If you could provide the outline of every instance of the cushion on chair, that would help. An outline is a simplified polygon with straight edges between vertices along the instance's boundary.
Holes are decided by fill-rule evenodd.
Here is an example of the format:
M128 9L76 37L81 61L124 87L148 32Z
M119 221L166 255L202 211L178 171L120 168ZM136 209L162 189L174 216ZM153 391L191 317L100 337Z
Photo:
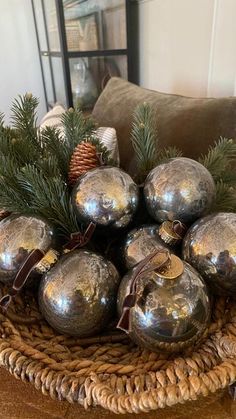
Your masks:
M236 138L236 97L218 98L195 98L157 92L145 89L130 83L122 79L116 77L111 79L98 99L93 111L93 115L99 126L110 126L115 128L117 132L119 146L121 165L124 169L129 170L131 160L133 155L132 146L130 140L130 134L133 112L136 106L143 102L150 103L155 109L157 128L160 147L174 145L183 151L184 156L195 158L207 151L208 147L221 136L229 138Z

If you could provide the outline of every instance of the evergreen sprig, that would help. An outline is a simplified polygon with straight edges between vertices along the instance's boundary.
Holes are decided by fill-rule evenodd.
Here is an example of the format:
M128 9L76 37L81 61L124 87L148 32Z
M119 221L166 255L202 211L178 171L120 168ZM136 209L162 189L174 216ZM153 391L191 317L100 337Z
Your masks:
M137 166L139 176L143 181L151 169L155 166L157 157L157 137L155 127L155 121L153 109L147 103L143 103L136 108L134 113L132 126L131 139L136 158Z
M36 111L39 103L38 99L30 93L26 93L22 98L21 96L17 99L14 100L11 110L12 112L12 116L11 118L13 126L17 131L20 138L28 143L28 146L33 145L36 150L40 150L40 145L38 140L37 125Z
M182 156L182 152L175 147L174 146L172 147L168 147L164 149L161 150L158 154L157 160L156 161L156 165L162 164L167 162L169 160L173 158L180 157Z
M67 143L62 137L61 133L58 128L48 126L40 131L41 140L43 148L43 153L46 160L50 157L54 157L54 163L57 167L61 174L62 177L66 182L68 174L68 170L71 154L71 150Z
M210 211L213 212L223 211L230 212L230 211L235 212L236 210L236 190L227 184L222 181L217 181L216 184L216 197L213 203Z
M64 137L65 143L67 147L70 158L75 148L81 141L85 140L93 134L95 129L95 125L94 121L90 118L85 118L83 114L80 110L71 108L63 114L61 120L64 132Z
M68 236L72 233L81 230L71 202L71 192L67 184L69 164L74 149L81 141L89 139L94 143L104 159L109 160L109 152L94 135L95 124L89 119L84 117L81 111L69 109L62 117L62 131L53 127L47 127L39 131L37 127L36 109L39 101L29 93L13 101L12 116L13 128L4 126L4 116L0 114L0 208L12 212L20 214L41 215L55 224L64 236Z
M46 176L44 170L33 167L35 166L27 165L17 176L17 180L23 191L29 195L30 205L31 211L36 214L38 214L46 218L55 224L61 230L64 235L68 235L71 233L79 230L79 224L71 204L70 192L66 184L59 175L51 177Z
M170 147L160 150L158 148L158 139L157 126L155 118L155 114L151 106L147 103L142 103L144 104L138 105L134 112L131 135L131 139L136 158L138 175L136 180L142 183L151 169L162 163L164 163L171 158L178 157L183 154L175 147Z
M209 170L213 177L215 181L222 181L228 184L232 182L235 183L235 174L231 170L232 165L235 161L236 164L236 142L231 139L220 137L220 139L214 143L216 145L210 147L208 153L204 156L200 156L199 162L205 166ZM230 176L231 171L232 177Z
M111 151L107 149L107 147L103 145L99 138L94 134L89 137L85 140L96 146L97 154L100 155L102 163L103 163L106 165L116 166L116 162L111 158Z
M216 197L212 206L211 211L236 211L236 142L231 139L220 137L220 139L214 143L216 144L210 147L207 154L200 157L199 162L207 168L212 175L216 185Z

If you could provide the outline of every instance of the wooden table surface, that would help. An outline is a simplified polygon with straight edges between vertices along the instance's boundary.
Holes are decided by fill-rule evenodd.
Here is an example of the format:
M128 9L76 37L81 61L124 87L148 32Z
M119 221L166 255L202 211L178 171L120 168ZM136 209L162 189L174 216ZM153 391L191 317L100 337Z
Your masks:
M195 402L191 406L191 411L187 404L158 411L139 415L130 414L118 416L99 408L95 408L85 411L82 407L75 405L71 405L66 402L60 402L54 401L48 397L44 396L30 384L23 383L12 376L2 368L0 368L0 419L76 419L80 418L85 419L100 419L105 418L110 419L114 419L118 417L123 417L127 419L168 419L232 419L236 419L236 404L227 394L211 403L206 404L203 400Z

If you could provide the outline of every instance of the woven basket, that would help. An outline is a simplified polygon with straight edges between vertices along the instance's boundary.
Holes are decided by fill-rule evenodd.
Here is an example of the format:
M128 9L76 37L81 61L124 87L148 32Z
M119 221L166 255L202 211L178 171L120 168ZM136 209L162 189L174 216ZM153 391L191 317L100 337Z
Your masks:
M81 404L86 408L90 406L100 406L116 413L133 413L145 412L208 396L225 388L236 380L236 305L223 299L218 300L215 304L213 312L213 318L205 339L199 348L184 354L170 357L164 354L159 355L139 348L130 342L125 335L120 335L114 330L97 338L77 339L60 335L51 329L41 316L34 296L29 293L17 297L6 314L0 314L0 363L19 379L31 382L39 390L55 399Z

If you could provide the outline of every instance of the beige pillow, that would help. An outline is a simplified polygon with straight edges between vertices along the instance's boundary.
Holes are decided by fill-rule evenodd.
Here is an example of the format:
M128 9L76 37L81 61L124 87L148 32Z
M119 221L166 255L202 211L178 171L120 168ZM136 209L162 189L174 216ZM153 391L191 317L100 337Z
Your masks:
M120 161L119 156L119 152L116 131L114 128L106 127L100 127L96 130L96 134L100 140L106 147L110 152L110 156L116 163L118 166ZM65 110L63 106L56 104L53 109L48 112L40 122L40 129L47 127L45 126L55 127L59 128L63 136L64 135L62 126L61 121L61 117Z
M198 157L201 153L205 153L210 145L221 136L231 138L236 138L236 97L218 98L194 98L162 93L149 90L137 86L119 78L111 78L96 103L93 112L93 116L99 125L104 126L109 125L116 129L117 133L120 154L121 166L127 170L129 169L133 154L133 150L130 140L130 135L133 111L137 105L143 102L149 102L154 108L156 116L158 137L160 147L171 146L175 146L182 150L185 156L194 158Z
M45 128L46 126L53 127L57 127L60 129L62 128L61 119L62 114L65 112L65 108L61 105L59 104L55 104L53 108L43 117L40 123L40 128Z

